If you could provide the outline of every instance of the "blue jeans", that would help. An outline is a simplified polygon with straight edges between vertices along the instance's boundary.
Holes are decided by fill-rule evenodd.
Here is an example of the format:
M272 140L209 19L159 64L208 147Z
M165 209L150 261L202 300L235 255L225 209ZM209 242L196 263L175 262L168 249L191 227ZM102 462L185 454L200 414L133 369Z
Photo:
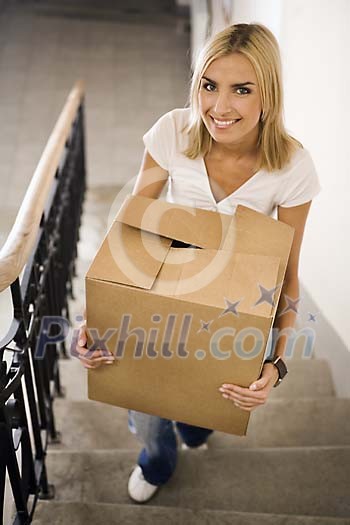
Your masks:
M155 416L131 410L128 410L128 423L129 429L138 439L144 446L141 451L138 458L138 465L141 467L145 480L154 485L161 485L167 482L172 475L176 467L177 461L177 441L173 421ZM175 422L178 431L183 441L190 447L196 447L206 442L207 438L214 431L209 429L194 426L179 422Z

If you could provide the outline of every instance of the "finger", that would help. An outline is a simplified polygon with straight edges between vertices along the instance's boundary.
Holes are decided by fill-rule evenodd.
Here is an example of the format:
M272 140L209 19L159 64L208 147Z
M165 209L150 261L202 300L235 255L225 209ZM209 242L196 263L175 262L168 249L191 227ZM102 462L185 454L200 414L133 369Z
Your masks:
M91 348L86 352L86 356L90 358L93 357L114 357L114 354L107 349L100 349L92 350Z
M96 368L96 367L83 362L82 361L82 365L86 368L91 369Z
M243 395L235 393L231 394L231 398L239 402L247 403L260 404L264 403L265 401L265 397L261 396L262 395L256 396Z
M78 338L78 346L80 347L84 347L86 344L87 340L85 328L85 325L84 325L82 326L81 326L79 331Z
M92 351L91 350L86 348L87 347L80 348L82 347L77 346L77 352L81 355L88 359L92 359L101 357L110 358L114 357L112 353L108 351L106 353L106 350L99 349Z
M81 347L80 345L76 344L75 349L76 353L79 355L85 355L87 352L87 348L85 347Z
M80 354L79 359L89 363L90 364L92 364L98 362L105 362L103 361L110 362L114 362L116 358L112 357L101 356L93 357L87 357L83 355L81 355Z
M241 387L237 385L229 384L225 384L220 387L222 388L238 394L244 395L248 395L257 396L261 395L261 390L256 392L254 390L250 390L249 387Z
M86 347L81 347L78 345L76 345L76 351L78 355L77 357L84 357L88 359L92 359L96 357L101 357L101 355L99 352L99 351L94 352L90 352Z
M92 361L85 360L84 358L79 358L79 360L84 367L87 368L96 368L102 365L98 362L95 363Z
M224 398L229 400L235 404L237 406L242 406L246 407L259 406L265 403L263 402L265 401L258 399L252 400L242 399L238 399L235 397L229 394L222 394Z
M236 407L244 409L253 409L261 405L258 402L258 404L250 402L235 401L231 400Z
M248 402L252 402L254 403L258 402L263 403L265 399L264 394L260 392L256 392L256 393L248 390L248 389L243 393L239 393L230 389L226 389L220 388L219 391L223 394L224 394L228 395L230 399L238 401Z
M85 368L94 369L101 367L103 364L102 362L98 362L91 364L88 363L84 361L81 361L82 364Z
M86 363L82 363L85 368L92 369L96 369L102 366L102 364L101 363L97 363L94 365L90 365Z
M239 407L250 408L254 407L259 405L260 404L250 403L238 402L234 401L234 404Z
M241 387L237 385L227 385L227 386L223 388L226 388L235 393L239 395L244 395L256 398L260 396L264 396L263 388L256 389L252 389L249 387Z
M256 406L260 405L260 403L250 402L238 401L228 397L225 398L229 400L236 406L242 408L242 407L247 408L255 407Z
M88 364L93 365L97 363L113 363L115 360L115 358L99 357L94 358L90 359L85 357L86 356L79 356L79 359L83 362Z
M249 386L249 390L257 391L262 390L268 385L269 381L266 377L265 377L261 379L257 381L256 381Z
M237 408L241 408L239 409L244 410L248 412L252 412L255 408L257 408L256 406L248 407L237 406L239 407Z

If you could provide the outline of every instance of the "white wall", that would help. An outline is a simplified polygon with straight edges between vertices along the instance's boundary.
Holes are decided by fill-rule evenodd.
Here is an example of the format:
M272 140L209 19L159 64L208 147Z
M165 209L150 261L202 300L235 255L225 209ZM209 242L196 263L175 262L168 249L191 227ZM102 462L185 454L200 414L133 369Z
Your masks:
M273 32L277 39L279 39L280 31L280 23L283 0L232 0L232 23L243 23L258 22L264 24Z
M210 33L215 34L223 29L231 23L233 2L232 0L211 0L209 4L208 10L210 14L211 23L210 26Z
M349 276L350 258L349 238L350 222L350 174L348 156L350 108L350 74L349 70L350 54L349 40L350 14L350 2L346 0L284 0L281 29L281 43L284 61L286 98L285 102L286 118L289 130L297 136L311 152L317 167L323 189L314 202L304 241L301 271L304 283L325 318L335 329L350 350L350 333L348 329L350 318L348 299L350 295L350 280ZM337 350L330 347L329 352L333 353Z
M202 0L191 0L191 63L194 64L198 53L200 48L206 39L208 32L208 28L209 14L207 6L207 3Z
M285 100L285 117L287 129L310 150L320 177L322 191L314 200L310 211L304 236L300 263L301 303L302 314L295 325L299 326L309 312L317 314L315 355L329 359L338 396L350 396L350 383L348 376L350 365L350 317L348 301L350 294L350 279L348 272L350 265L350 173L348 155L350 136L348 129L350 121L350 42L348 34L350 30L350 0L231 0L231 15L229 23L248 22L261 22L271 29L280 43L284 76ZM216 2L212 0L211 4L214 29L222 29L223 7L228 8L228 2Z

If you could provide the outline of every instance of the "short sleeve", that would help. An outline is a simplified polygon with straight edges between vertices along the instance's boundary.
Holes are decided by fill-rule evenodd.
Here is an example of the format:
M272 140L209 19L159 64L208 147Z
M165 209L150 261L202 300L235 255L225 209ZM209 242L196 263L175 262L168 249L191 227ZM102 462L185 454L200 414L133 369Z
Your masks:
M282 179L279 193L277 201L277 204L282 207L291 207L300 205L310 201L322 190L317 172L310 154L306 149L303 149L296 154L296 159L292 160L292 164L288 172L281 175Z
M168 170L172 160L175 138L175 125L172 116L172 112L168 112L158 119L155 123L143 136L143 140L145 147L154 159L163 169Z

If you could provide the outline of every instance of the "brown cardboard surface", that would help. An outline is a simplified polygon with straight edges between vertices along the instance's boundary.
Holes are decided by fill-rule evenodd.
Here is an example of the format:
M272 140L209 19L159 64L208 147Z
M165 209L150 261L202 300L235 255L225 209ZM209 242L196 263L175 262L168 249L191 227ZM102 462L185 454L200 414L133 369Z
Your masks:
M88 322L94 327L99 322L103 334L123 312L122 305L131 302L133 315L127 331L143 329L147 334L151 327L157 330L158 341L163 342L165 338L165 326L172 323L167 312L162 317L161 322L154 323L145 312L155 312L164 311L164 306L176 319L169 343L169 357L163 357L158 349L158 356L148 357L154 353L150 350L137 359L136 335L131 335L127 341L122 355L116 364L88 371L89 382L88 386L89 398L176 420L238 434L245 433L246 425L248 420L247 413L238 409L223 399L217 389L225 381L232 381L246 387L259 372L261 357L260 353L254 360L243 360L231 351L233 336L225 336L220 343L220 354L232 353L231 358L219 360L208 353L204 359L197 359L199 349L207 352L210 333L199 331L201 326L200 320L208 321L213 318L215 330L230 328L239 332L248 320L245 316L236 321L232 313L221 317L222 309L187 303L181 303L175 299L164 301L163 297L149 295L131 288L127 290L123 287L114 295L115 302L108 301L108 310L102 301L108 291L108 283L99 283L89 280L87 293L98 300ZM188 343L185 348L178 344L181 332L186 330L186 314L193 317L189 329ZM264 319L258 318L255 324L262 329L266 338L269 330ZM111 351L116 349L117 335L110 339L108 347ZM188 357L179 357L179 353L188 353Z
M170 239L160 237L156 238L151 234L118 222L114 222L110 228L108 236L102 244L92 264L89 269L86 277L132 285L150 289L165 259L171 244Z
M101 338L106 331L107 346L117 357L116 364L88 371L88 396L92 399L196 425L240 435L246 434L249 414L223 399L217 388L225 381L246 387L259 376L267 342L279 299L281 285L274 294L275 304L260 301L260 286L271 289L282 283L293 238L293 228L244 206L239 205L233 217L194 209L132 195L124 203L91 266L86 277L87 311L87 327L98 329ZM170 247L172 238L203 247L182 249Z
M121 207L116 220L143 230L188 243L203 248L214 248L218 249L225 238L228 230L232 222L232 216L204 210L199 208L192 208L187 206L175 205L159 199L151 199L141 196L131 196L124 201Z
M201 304L225 308L225 297L236 297L242 299L237 308L239 312L252 313L259 315L270 316L272 312L272 306L266 302L253 307L260 297L259 283L266 288L273 288L277 283L277 278L280 258L238 253L228 255L213 250L177 249L177 265L169 264L175 249L171 248L158 275L151 292L163 295L174 296L178 298L192 301ZM181 264L178 255L183 255L184 259L191 250L193 259ZM213 278L213 271L217 274L217 278ZM192 286L193 292L187 289ZM209 265L213 267L212 272Z

